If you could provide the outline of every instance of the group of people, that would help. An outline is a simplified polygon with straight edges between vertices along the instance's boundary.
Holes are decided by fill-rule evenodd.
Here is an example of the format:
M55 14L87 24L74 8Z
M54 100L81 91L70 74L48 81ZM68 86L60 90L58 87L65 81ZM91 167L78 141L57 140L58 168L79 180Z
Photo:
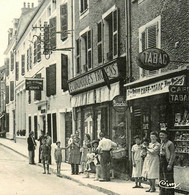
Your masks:
M132 160L133 166L132 177L135 178L135 186L132 188L143 188L141 184L142 180L142 178L149 180L150 186L150 188L145 192L155 192L156 190L155 186L156 182L156 179L159 179L159 181L163 181L169 184L173 184L174 182L173 172L174 168L175 151L173 142L171 142L168 138L168 132L164 130L161 130L158 138L158 134L155 132L151 132L150 135L150 141L146 138L145 137L142 141L139 135L135 136L135 145L132 146ZM161 186L160 187L160 195L173 195L174 193L174 189L168 189ZM160 137L161 143L157 142Z
M79 174L79 166L80 164L81 170L80 168L80 173L84 173L86 178L89 178L89 174L92 168L93 167L90 166L95 165L95 170L96 174L95 181L99 180L100 181L110 181L110 161L111 159L110 152L112 148L117 146L117 144L113 142L109 139L105 138L105 135L102 133L100 133L100 140L94 140L92 141L89 134L84 134L84 139L82 145L79 136L79 132L77 132L73 135L71 135L71 137L68 143L69 153L69 159L68 161L70 165L71 163L71 174Z

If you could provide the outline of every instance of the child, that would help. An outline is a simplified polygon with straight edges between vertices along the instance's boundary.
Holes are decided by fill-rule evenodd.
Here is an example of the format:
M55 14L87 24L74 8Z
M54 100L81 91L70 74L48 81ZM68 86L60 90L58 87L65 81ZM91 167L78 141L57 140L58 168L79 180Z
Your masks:
M132 158L133 166L132 177L136 178L135 179L135 183L136 185L132 188L144 188L141 186L142 176L142 162L141 153L142 149L141 144L141 139L138 135L134 137L135 141L136 144L132 146Z
M49 170L49 166L50 152L50 148L46 142L46 139L44 139L42 140L41 151L41 161L43 162L43 166L44 170L43 174L46 174L46 168L45 164L47 164L47 174L50 174Z
M146 138L144 138L142 144L141 148L142 146L141 156L144 163L144 160L147 154L147 149L146 148L149 144L149 140Z
M97 149L99 142L99 140L94 140L92 143L92 153L96 154L95 155L94 163L96 168L95 182L96 181L98 181L100 177L100 172L101 168L100 163L100 158L99 160L100 156L98 154L98 150Z
M55 148L54 155L55 160L57 164L57 176L61 177L60 171L61 169L62 155L62 149L66 149L61 147L60 148L61 142L59 141L56 142L57 147Z

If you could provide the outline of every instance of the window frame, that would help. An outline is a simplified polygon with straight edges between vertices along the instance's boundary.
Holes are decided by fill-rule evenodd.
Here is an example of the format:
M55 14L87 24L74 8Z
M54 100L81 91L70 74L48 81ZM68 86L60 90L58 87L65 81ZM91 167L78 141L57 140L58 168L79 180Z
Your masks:
M104 60L103 45L103 38L104 40L103 35L103 20L100 20L97 24L97 51L98 55L97 53L98 57L98 64L101 65L103 64ZM101 60L99 63L99 46L101 46ZM100 38L99 40L99 25L101 27Z

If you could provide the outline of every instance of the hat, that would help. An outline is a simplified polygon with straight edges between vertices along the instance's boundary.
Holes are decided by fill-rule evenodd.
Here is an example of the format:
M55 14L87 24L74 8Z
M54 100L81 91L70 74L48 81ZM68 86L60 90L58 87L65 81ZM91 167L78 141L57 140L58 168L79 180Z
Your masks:
M141 141L141 137L138 135L137 135L133 137L135 138L133 139L140 139Z
M57 144L62 142L59 141L58 142L57 140L56 145L59 145Z
M99 136L101 137L105 137L104 133L102 132L100 132Z
M168 135L168 131L164 130L160 130L159 134L160 133L163 133L167 135Z
M96 142L98 145L99 141L100 140L93 140L92 143L93 146Z

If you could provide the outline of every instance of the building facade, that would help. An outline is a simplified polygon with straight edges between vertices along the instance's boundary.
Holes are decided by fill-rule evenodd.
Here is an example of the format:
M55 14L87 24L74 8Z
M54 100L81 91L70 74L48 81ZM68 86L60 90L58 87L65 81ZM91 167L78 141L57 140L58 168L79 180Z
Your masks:
M127 94L126 96L129 107L128 117L131 122L130 125L129 138L130 146L133 142L133 136L138 134L142 137L149 136L151 131L159 131L164 128L170 132L171 138L174 142L176 147L176 154L175 179L177 183L181 183L182 188L186 188L187 174L188 168L183 168L184 165L188 166L188 147L187 143L188 138L184 138L188 136L187 129L189 128L188 117L188 92L183 90L183 89L188 87L188 69L189 55L187 51L189 41L188 30L188 19L189 15L188 6L188 1L163 1L141 0L134 0L129 2L130 12L128 16L131 20L130 29L131 38L130 41L131 57L129 71L133 79L133 81L126 84ZM139 61L139 53L146 51L150 48L156 48L161 49L167 53L170 59L169 64L163 68L155 70L146 70L141 67ZM157 58L151 53L146 57L149 64L157 63L155 61L163 62L160 53Z

